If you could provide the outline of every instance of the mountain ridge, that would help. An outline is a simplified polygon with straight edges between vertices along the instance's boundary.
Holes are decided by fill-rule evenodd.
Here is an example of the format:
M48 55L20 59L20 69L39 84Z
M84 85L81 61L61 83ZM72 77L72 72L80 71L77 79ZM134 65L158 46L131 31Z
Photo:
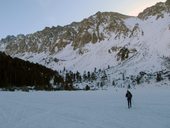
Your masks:
M111 31L115 31L119 34L125 34L123 31L128 31L128 27L127 29L126 26L123 26L122 19L129 17L118 13L110 12L106 12L100 13L102 12L98 12L94 15L88 18L84 19L80 22L74 22L69 25L63 26L64 27L59 26L55 27L51 27L51 28L47 27L41 31L36 32L32 34L24 35L21 34L16 37L14 36L7 36L7 38L1 40L2 43L10 42L10 47L9 44L6 48L6 53L12 55L11 51L28 52L42 52L48 49L52 54L55 52L62 50L65 46L71 42L74 49L77 49L77 47L81 47L85 44L90 42L94 43L99 42L105 38L102 32L100 32L99 27L100 27L106 23L104 22L110 22L106 28L106 32ZM118 25L123 30L118 30L115 26ZM47 46L49 48L46 48L46 44ZM13 43L17 42L17 44Z
M169 13L170 11L170 5L168 4L168 0L165 2L159 2L154 5L143 10L143 12L139 13L137 17L141 19L145 20L149 18L149 16L156 16L156 19L163 18L164 16L163 12L164 13L165 12Z
M169 5L167 0L167 2L163 3L162 2L155 5L146 9L136 17L127 16L118 13L110 12L98 12L90 17L86 18L79 22L73 22L69 25L64 26L50 27L52 28L47 27L41 31L32 34L26 35L10 36L0 41L0 51L3 51L9 55L33 62L41 64L46 66L55 70L61 70L65 68L72 71L76 72L78 69L82 74L85 70L93 72L94 68L101 69L107 69L108 65L116 69L111 70L111 72L116 72L118 69L119 73L125 71L129 74L137 74L141 71L147 71L154 72L162 70L167 69L164 65L164 61L163 57L169 57L169 50L168 46L170 45L169 41L170 21ZM156 66L152 63L157 63Z

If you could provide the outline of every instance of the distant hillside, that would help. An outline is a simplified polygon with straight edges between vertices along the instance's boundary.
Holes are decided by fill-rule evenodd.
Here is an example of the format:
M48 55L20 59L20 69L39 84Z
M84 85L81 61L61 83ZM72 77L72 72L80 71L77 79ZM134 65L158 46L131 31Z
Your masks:
M57 86L62 83L63 83L63 79L58 73L58 72L52 70L38 64L34 64L27 61L24 61L20 59L16 58L12 58L9 56L5 55L5 54L0 52L0 88L11 89L18 88L27 89L29 88L41 90L50 90L55 88L52 85L52 84ZM54 81L53 82L53 83L50 82Z

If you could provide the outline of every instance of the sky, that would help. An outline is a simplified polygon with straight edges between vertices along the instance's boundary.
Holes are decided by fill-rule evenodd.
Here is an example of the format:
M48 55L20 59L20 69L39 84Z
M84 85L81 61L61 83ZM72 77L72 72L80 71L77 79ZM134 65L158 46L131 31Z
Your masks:
M108 12L119 12L119 13L133 16L137 16L139 12L142 12L146 7L150 7L158 2L164 2L167 0L0 0L0 39L4 38L8 35L29 34L43 29L46 27L50 27L59 25L62 26L67 25L73 22L78 22L94 14L99 11L103 12L107 11Z

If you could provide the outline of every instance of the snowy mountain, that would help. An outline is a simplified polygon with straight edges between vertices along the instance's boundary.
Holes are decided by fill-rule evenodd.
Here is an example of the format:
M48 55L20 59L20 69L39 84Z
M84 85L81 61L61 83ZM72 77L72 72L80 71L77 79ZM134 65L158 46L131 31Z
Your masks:
M74 22L69 25L65 26L59 26L50 28L46 27L44 30L28 35L8 36L0 41L0 50L11 56L20 58L26 60L44 65L55 70L62 70L65 68L74 72L78 71L82 73L85 71L94 71L95 68L105 70L112 80L121 77L123 73L127 76L133 75L137 75L141 72L149 73L153 73L161 71L165 71L169 70L170 44L170 7L169 0L164 3L160 2L153 6L146 9L142 12L136 17L128 16L117 13L111 12L99 12L85 19L80 22Z

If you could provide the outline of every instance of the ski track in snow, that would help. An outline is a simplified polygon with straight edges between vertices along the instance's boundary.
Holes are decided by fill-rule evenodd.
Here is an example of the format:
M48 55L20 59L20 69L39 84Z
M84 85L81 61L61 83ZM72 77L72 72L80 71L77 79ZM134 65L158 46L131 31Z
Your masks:
M125 97L126 89L118 89L110 87L108 90L88 91L74 91L44 92L28 92L30 93L22 92L0 92L0 99L1 103L0 108L0 120L1 128L66 128L68 127L73 128L169 128L170 126L169 119L170 121L170 87L147 87L132 89L133 98L132 102L133 104L132 109L127 109L127 102Z

